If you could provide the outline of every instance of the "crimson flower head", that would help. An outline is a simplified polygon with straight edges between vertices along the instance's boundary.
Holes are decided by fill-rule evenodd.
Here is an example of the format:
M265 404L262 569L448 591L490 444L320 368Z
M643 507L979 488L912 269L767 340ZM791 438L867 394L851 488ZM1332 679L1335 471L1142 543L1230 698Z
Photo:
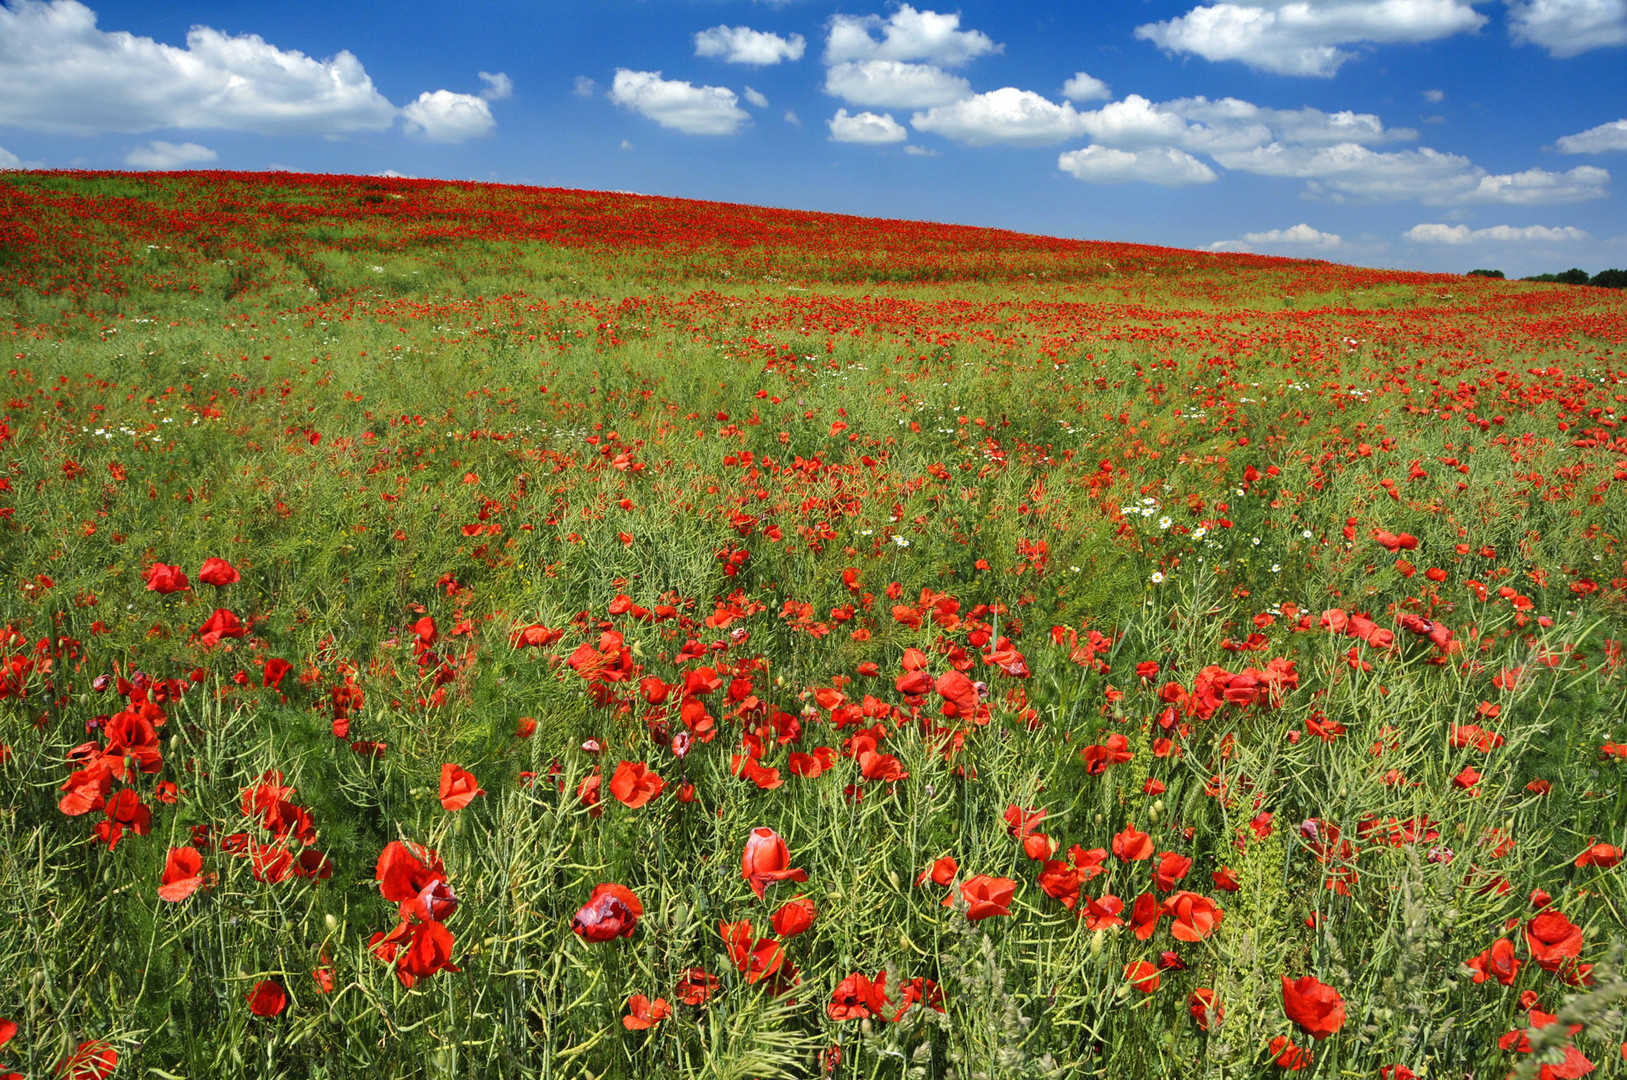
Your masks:
M1320 1041L1337 1032L1345 1022L1345 1009L1343 999L1335 989L1321 982L1313 976L1306 976L1291 982L1287 976L1281 976L1284 1008L1287 1017L1315 1039Z
M454 912L461 902L447 882L436 879L425 884L416 898L401 904L401 915L404 920L410 916L422 921L442 922Z
M636 809L645 805L659 795L665 786L665 781L643 763L621 761L614 773L609 784L609 792L627 807Z
M468 806L475 797L484 793L473 774L453 763L444 763L442 769L440 787L440 802L447 811L458 811Z
M196 847L187 846L169 849L158 895L161 899L171 902L179 902L190 895L204 883L201 874L202 858Z
M205 623L197 629L201 643L208 647L218 644L223 638L241 638L247 634L247 630L237 616L227 609L217 608Z
M602 883L597 885L587 901L572 919L572 930L587 941L596 942L610 941L618 937L631 937L643 912L642 904L632 892L624 886L614 883Z
M782 905L772 916L772 923L776 934L785 939L797 936L811 928L817 915L817 909L814 903L805 896L799 896Z
M832 1020L841 1021L855 1019L865 1019L874 1014L881 1014L889 1003L886 991L886 972L882 971L873 980L860 973L850 974L839 983L827 1008L827 1013Z
M199 580L216 587L222 587L241 581L241 574L229 563L218 557L211 557L204 562L198 573Z
M1528 922L1525 933L1532 960L1545 970L1555 973L1568 959L1573 960L1579 956L1583 940L1582 928L1571 923L1562 913L1550 908L1542 911Z
M146 584L148 591L153 591L165 595L190 589L189 579L179 566L170 566L156 561L149 571Z
M396 903L416 901L426 886L445 879L445 869L436 852L416 844L393 841L382 852L377 863L376 876L384 899Z
M804 870L791 868L788 847L782 838L772 828L758 827L753 829L744 848L742 860L742 875L760 899L764 896L767 885L786 880L805 883L809 878Z
M272 980L259 981L247 996L250 1012L259 1017L272 1017L281 1013L287 1006L287 993L280 984Z
M991 877L987 875L976 875L962 884L961 892L968 905L967 917L974 922L994 916L1005 916L1010 914L1009 907L1017 884L1012 879Z

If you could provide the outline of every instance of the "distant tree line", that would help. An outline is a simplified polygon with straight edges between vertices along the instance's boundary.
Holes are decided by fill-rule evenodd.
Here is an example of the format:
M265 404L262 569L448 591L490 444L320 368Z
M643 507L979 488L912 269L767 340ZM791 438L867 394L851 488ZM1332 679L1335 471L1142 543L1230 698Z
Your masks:
M1558 283L1572 285L1587 285L1600 288L1627 289L1627 270L1617 269L1607 269L1591 276L1581 268L1572 268L1563 272L1542 274L1521 278L1520 281ZM1499 279L1505 279L1503 271L1488 269L1475 269L1468 272L1469 276L1478 276Z

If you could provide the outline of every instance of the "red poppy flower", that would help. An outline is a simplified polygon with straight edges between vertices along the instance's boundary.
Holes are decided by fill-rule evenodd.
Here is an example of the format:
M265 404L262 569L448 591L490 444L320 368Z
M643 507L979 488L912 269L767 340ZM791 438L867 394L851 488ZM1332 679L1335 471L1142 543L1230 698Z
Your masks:
M1224 1007L1214 990L1209 988L1197 988L1190 993L1188 999L1188 1010L1199 1030L1206 1032L1214 1026L1218 1026L1224 1019Z
M810 929L817 915L817 908L811 900L804 896L800 896L783 904L771 917L775 933L781 937L787 939L800 935Z
M1283 1002L1286 1015L1303 1030L1319 1041L1337 1032L1345 1022L1345 1011L1343 999L1334 988L1322 983L1313 976L1305 976L1293 982L1285 975L1281 977Z
M440 784L440 803L448 811L459 811L469 805L475 797L484 793L473 774L453 763L443 763Z
M976 875L961 885L961 894L968 904L968 920L975 922L993 916L1005 916L1010 914L1009 905L1014 894L1016 882L1010 879Z
M1169 892L1175 889L1178 882L1185 878L1192 865L1192 860L1173 852L1163 852L1158 855L1158 862L1154 869L1154 886L1158 891Z
M1623 859L1621 850L1605 842L1590 842L1589 846L1575 858L1575 865L1579 868L1594 866L1600 869L1608 869L1617 865Z
M189 580L179 566L171 566L156 561L148 573L146 585L148 591L154 591L164 595L186 590L190 588Z
M18 1030L18 1025L13 1021L6 1018L0 1017L0 1047L6 1045L16 1034Z
M946 701L942 711L946 717L973 718L976 714L978 699L976 685L961 671L952 670L940 676L936 681L934 688Z
M661 777L649 770L646 764L621 761L611 779L609 786L610 793L627 807L636 809L643 806L659 795L666 784Z
M237 616L227 609L217 608L213 613L197 631L201 642L206 647L212 647L225 638L240 638L245 636L247 631Z
M280 685L282 680L293 667L289 661L274 657L266 661L262 673L262 687L280 690Z
M827 1008L827 1013L832 1020L841 1021L866 1018L882 1012L888 1004L885 987L886 975L884 970L873 980L859 973L850 974L839 983Z
M1299 1071L1309 1067L1313 1059L1312 1053L1307 1049L1296 1046L1287 1036L1277 1036L1272 1039L1269 1045L1270 1052L1276 1056L1275 1064L1287 1071Z
M1105 894L1098 899L1085 898L1085 904L1080 910L1081 917L1085 919L1087 930L1103 930L1124 924L1124 920L1121 916L1124 909L1123 901L1117 897L1110 894Z
M1180 891L1169 896L1164 903L1164 909L1172 918L1171 932L1178 941L1197 942L1209 937L1222 921L1223 913L1210 898L1188 891Z
M169 849L162 877L162 884L158 892L160 899L171 902L178 902L189 896L204 883L201 874L202 859L200 853L191 846Z
M897 1022L912 1005L921 1004L940 1013L946 1012L942 990L931 978L916 977L900 986L900 1006L890 1019Z
M212 586L221 587L241 581L241 574L225 560L218 557L211 557L204 562L198 573L199 580Z
M958 870L958 862L952 857L946 856L936 860L930 867L920 873L915 882L917 887L922 886L929 878L938 885L947 886L952 882Z
M1161 976L1156 966L1148 961L1134 961L1125 968L1125 980L1144 994L1150 994L1160 986Z
M1511 986L1516 977L1521 962L1515 957L1513 943L1505 938L1499 938L1483 953L1464 962L1474 973L1473 980L1477 985L1492 977L1503 986Z
M287 993L280 984L272 980L262 980L256 984L252 991L247 996L250 1012L257 1016L268 1017L279 1015L287 1006Z
M1164 908L1152 893L1142 893L1135 901L1131 909L1129 924L1136 937L1142 941L1148 940L1156 930L1158 922L1164 913Z
M764 897L766 885L787 880L805 883L808 879L806 871L789 867L790 859L786 843L773 829L765 827L759 827L752 830L744 849L742 859L742 875L759 898Z
M649 998L642 994L634 994L628 1000L629 1014L623 1018L623 1025L628 1030L645 1030L672 1016L671 1008L664 998L658 998L651 1002Z
M54 1071L59 1080L105 1080L116 1068L119 1058L117 1050L103 1040L87 1040L79 1045L75 1051L56 1065Z
M1138 832L1132 822L1121 832L1115 835L1112 840L1112 851L1117 858L1124 862L1145 860L1153 855L1155 849L1149 834Z
M719 979L700 968L689 968L676 986L675 993L682 1003L693 1006L704 1005L717 990L720 984Z
M617 937L631 937L643 912L642 904L630 890L620 884L602 883L597 885L587 901L572 919L572 930L585 940L595 942L610 941Z
M1533 961L1545 970L1555 973L1566 960L1574 960L1579 956L1583 940L1582 928L1572 924L1562 913L1548 908L1542 911L1528 922L1525 932L1526 941Z
M1230 892L1238 891L1241 886L1233 870L1229 867L1223 867L1219 870L1212 872L1211 877L1215 887L1223 891Z
M442 970L457 972L461 970L451 962L451 953L456 941L450 931L440 922L415 922L400 925L389 937L407 939L405 950L396 966L397 977L409 990L416 980L429 977Z
M426 885L445 879L445 869L436 852L416 844L391 841L381 854L377 862L376 875L383 898L396 903L416 900Z

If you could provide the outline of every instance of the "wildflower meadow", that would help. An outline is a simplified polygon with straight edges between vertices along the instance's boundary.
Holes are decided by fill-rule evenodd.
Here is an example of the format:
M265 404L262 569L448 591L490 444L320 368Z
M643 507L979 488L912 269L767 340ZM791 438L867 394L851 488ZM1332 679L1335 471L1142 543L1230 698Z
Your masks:
M1608 1077L1627 1068L1627 655L1627 297L1620 290L1419 274L637 196L419 180L283 174L4 172L0 183L0 1077L937 1078Z

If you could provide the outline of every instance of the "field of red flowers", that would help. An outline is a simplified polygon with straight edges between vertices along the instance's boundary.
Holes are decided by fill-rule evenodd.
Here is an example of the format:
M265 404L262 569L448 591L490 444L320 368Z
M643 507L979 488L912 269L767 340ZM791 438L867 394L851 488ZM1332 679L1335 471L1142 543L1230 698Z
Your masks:
M1627 296L1610 290L1415 274L646 197L415 180L275 174L0 173L0 313L6 334L0 459L0 1077L1204 1077L1617 1076L1627 1055L1627 551Z

